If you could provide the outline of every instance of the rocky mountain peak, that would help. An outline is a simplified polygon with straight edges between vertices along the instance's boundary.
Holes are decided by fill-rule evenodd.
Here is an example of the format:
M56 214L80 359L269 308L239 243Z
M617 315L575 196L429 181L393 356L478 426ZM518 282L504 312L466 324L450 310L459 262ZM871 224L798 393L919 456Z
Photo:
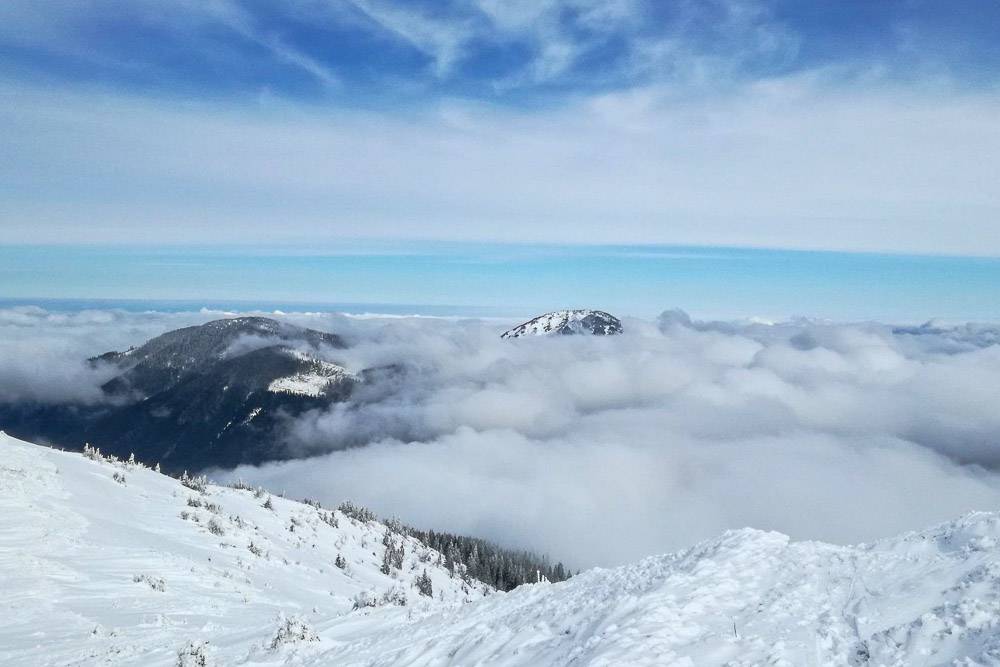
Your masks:
M519 325L501 334L501 338L514 338L533 335L551 335L555 334L566 335L582 334L591 335L617 335L622 333L623 329L620 320L606 312L598 310L579 309L577 310L559 310L541 315Z

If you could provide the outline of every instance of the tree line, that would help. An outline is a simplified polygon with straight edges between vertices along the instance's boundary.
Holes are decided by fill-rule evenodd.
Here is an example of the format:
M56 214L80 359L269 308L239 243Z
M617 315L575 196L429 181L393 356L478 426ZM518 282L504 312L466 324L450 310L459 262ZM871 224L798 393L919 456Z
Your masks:
M556 582L567 580L573 574L561 562L551 563L548 557L530 551L505 548L484 539L431 530L423 531L391 520L386 523L392 529L409 535L444 555L444 564L452 574L463 574L488 584L500 590L508 591L526 583L535 583L541 580Z

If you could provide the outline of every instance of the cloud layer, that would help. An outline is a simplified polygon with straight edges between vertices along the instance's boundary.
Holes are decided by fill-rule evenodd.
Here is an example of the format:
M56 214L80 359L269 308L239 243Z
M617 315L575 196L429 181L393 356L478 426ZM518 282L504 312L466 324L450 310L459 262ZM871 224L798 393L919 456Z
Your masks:
M677 98L671 88L655 86L584 98L560 108L525 112L451 100L407 115L294 107L272 101L252 110L201 104L187 108L112 94L55 92L22 86L0 86L0 151L8 157L0 167L0 178L15 195L0 201L0 243L138 243L321 242L350 237L621 243L666 243L1000 254L997 189L1000 136L994 119L1000 106L996 93L958 91L947 86L922 93L881 85L843 90L819 74L745 85L723 97ZM37 183L45 183L45 197L37 197Z
M417 525L481 535L509 544L544 550L577 566L616 563L680 547L728 528L750 526L780 530L798 537L846 542L871 539L1000 503L1000 416L995 409L995 388L1000 385L1000 328L974 325L894 328L881 324L698 322L672 310L655 322L626 319L627 334L619 337L499 340L505 322L419 318L355 318L319 313L280 314L287 322L340 333L351 348L328 352L352 370L382 368L350 404L307 415L288 424L289 444L307 459L216 473L222 479L240 477L292 495L335 503L348 498ZM101 375L80 364L80 358L137 343L166 330L219 317L221 312L175 313L96 311L61 314L34 308L0 309L0 400L94 400Z
M853 541L871 539L1000 502L1000 418L992 405L1000 377L1000 350L993 327L893 329L879 324L845 325L802 321L777 325L691 322L683 313L671 312L655 324L631 319L625 337L497 340L498 327L477 322L452 323L412 320L352 322L354 346L339 359L355 369L400 363L408 370L361 393L362 403L313 414L291 425L292 438L308 452L364 442L375 444L293 462L237 471L234 475L328 501L352 498L419 524L487 535L505 542L541 548L583 564L612 563L678 547L728 528L748 525L780 530L801 538Z

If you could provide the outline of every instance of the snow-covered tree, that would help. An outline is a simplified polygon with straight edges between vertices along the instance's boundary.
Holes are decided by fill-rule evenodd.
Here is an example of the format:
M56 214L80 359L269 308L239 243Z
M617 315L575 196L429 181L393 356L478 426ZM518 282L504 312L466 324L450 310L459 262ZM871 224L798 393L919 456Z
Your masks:
M416 586L420 594L429 597L433 598L432 580L428 574L426 569L424 569L422 574L416 578Z

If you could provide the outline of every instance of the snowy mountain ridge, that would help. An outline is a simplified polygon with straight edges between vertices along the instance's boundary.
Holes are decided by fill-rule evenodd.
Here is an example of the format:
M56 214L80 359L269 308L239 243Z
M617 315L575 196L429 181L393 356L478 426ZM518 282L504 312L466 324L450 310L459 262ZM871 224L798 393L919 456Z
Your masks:
M621 334L623 330L621 322L615 317L603 311L586 309L555 311L541 315L519 325L501 334L501 339L514 338L526 336L540 336L556 334L569 335L579 334L602 335L614 335Z
M1000 665L1000 512L979 512L918 532L855 547L792 541L780 533L736 529L673 555L654 556L623 567L589 570L563 583L524 585L504 595L450 575L437 554L411 538L390 536L391 549L384 545L386 526L257 492L176 480L140 466L52 450L0 436L0 664L9 665L574 665ZM393 558L402 545L402 565L382 572L386 554Z

